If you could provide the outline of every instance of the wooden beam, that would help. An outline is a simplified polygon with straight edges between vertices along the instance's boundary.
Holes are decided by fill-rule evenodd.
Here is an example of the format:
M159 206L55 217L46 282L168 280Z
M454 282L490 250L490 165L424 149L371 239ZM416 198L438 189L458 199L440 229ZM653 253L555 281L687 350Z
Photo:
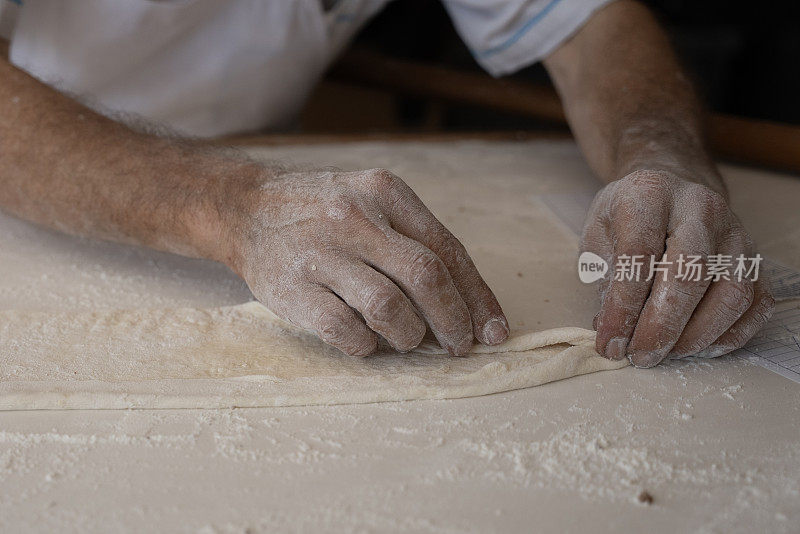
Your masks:
M566 120L558 95L552 87L507 79L494 79L486 75L388 57L371 51L351 50L337 63L330 74L333 79L404 95L489 108L542 120L565 124ZM727 159L800 173L800 126L749 119L713 113L709 118L709 143L716 154Z
M559 98L553 89L545 86L503 79L496 79L477 73L456 70L439 66L391 58L369 51L354 49L343 56L329 74L333 79L405 95L490 108L560 123L565 123L565 118Z
M709 120L708 131L709 143L716 154L726 159L800 173L800 127L781 123L756 120L721 114L713 114Z

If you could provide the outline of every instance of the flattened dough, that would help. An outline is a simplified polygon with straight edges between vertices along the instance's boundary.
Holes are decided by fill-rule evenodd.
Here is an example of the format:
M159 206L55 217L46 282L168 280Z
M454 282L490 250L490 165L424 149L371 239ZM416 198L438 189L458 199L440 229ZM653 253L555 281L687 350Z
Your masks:
M409 355L386 351L363 359L343 355L313 336L282 321L257 302L237 306L211 309L126 310L78 313L57 313L9 311L0 313L0 410L51 409L205 408L364 403L387 401L470 397L524 388L591 372L625 367L627 361L613 362L597 356L593 349L594 332L579 328L561 328L516 335L499 347L476 346L469 358L449 358L436 344L426 342Z

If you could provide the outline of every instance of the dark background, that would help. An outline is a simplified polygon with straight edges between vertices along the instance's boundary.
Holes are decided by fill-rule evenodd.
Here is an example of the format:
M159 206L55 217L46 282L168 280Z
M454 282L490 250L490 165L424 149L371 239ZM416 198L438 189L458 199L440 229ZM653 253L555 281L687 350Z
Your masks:
M669 34L680 57L694 79L702 97L711 110L752 118L800 124L800 0L780 0L761 2L739 2L728 0L648 0L643 2L652 9ZM534 129L542 126L537 121L488 110L348 89L345 84L325 82L312 99L302 125L305 130L479 130ZM354 45L382 52L389 56L444 65L454 68L482 72L453 27L441 3L434 0L395 0L359 34ZM514 74L512 78L543 83L550 83L542 65L534 65ZM350 114L347 126L331 107L349 108L348 101L359 107L359 119Z

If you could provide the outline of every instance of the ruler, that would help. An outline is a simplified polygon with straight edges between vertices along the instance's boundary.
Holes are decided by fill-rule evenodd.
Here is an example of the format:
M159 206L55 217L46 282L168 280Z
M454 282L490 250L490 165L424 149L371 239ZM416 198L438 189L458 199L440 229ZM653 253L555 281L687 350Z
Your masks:
M763 263L764 275L768 277L774 297L778 303L771 319L742 349L737 350L733 354L777 373L800 384L800 302L796 302L800 295L800 272L774 261L767 259Z

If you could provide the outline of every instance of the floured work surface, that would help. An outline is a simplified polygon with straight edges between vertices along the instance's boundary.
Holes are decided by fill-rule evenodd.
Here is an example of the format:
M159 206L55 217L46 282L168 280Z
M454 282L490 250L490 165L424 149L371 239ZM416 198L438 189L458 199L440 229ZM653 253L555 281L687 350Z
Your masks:
M736 358L674 362L648 370L624 369L581 376L541 386L474 398L349 405L207 410L0 411L0 531L318 532L323 531L370 532L595 532L795 532L800 517L800 389L793 382ZM567 325L589 328L597 308L596 287L579 284L574 269L577 241L570 229L551 219L538 199L547 194L569 194L598 188L575 146L570 142L472 143L375 143L254 149L257 155L349 168L388 167L406 180L440 219L465 243L483 275L497 294L514 332L539 331ZM104 313L119 309L214 309L239 305L253 299L241 281L220 265L140 249L67 237L0 215L0 310L16 313ZM800 180L757 170L724 167L736 210L765 255L794 268L800 267L800 212L796 209ZM644 490L654 498L650 506L637 500ZM541 239L542 232L559 239Z
M511 337L533 339L535 343L510 353L480 347L467 361L450 361L441 354L408 356L377 354L363 360L345 357L314 339L266 319L257 305L236 309L217 306L178 310L172 306L128 305L123 297L110 307L131 310L126 313L106 310L107 295L70 305L69 295L86 298L80 287L86 283L57 270L29 283L32 292L23 299L23 309L12 308L0 317L0 409L97 408L198 408L357 403L394 400L470 397L523 388L594 371L624 367L626 362L610 362L593 355L591 336L576 329L551 340L551 328L573 327L591 312L594 287L577 287L575 267L576 238L564 232L553 213L530 205L525 194L531 182L524 174L505 181L501 203L492 182L460 179L458 174L433 167L426 200L451 200L448 210L437 215L462 238L510 317ZM29 279L30 263L54 264L48 238L63 247L65 237L40 231L45 242L10 240L12 253L16 247L20 259L10 275ZM136 266L137 258L128 247L113 247L133 256L99 272L101 281L114 280ZM64 299L57 308L35 302L38 293L51 284ZM160 288L137 281L110 285L109 291L126 294L138 286L157 295ZM166 256L140 250L136 252L149 260ZM31 230L21 223L17 226L22 234ZM83 250L99 244L82 242ZM75 258L83 265L87 258Z

